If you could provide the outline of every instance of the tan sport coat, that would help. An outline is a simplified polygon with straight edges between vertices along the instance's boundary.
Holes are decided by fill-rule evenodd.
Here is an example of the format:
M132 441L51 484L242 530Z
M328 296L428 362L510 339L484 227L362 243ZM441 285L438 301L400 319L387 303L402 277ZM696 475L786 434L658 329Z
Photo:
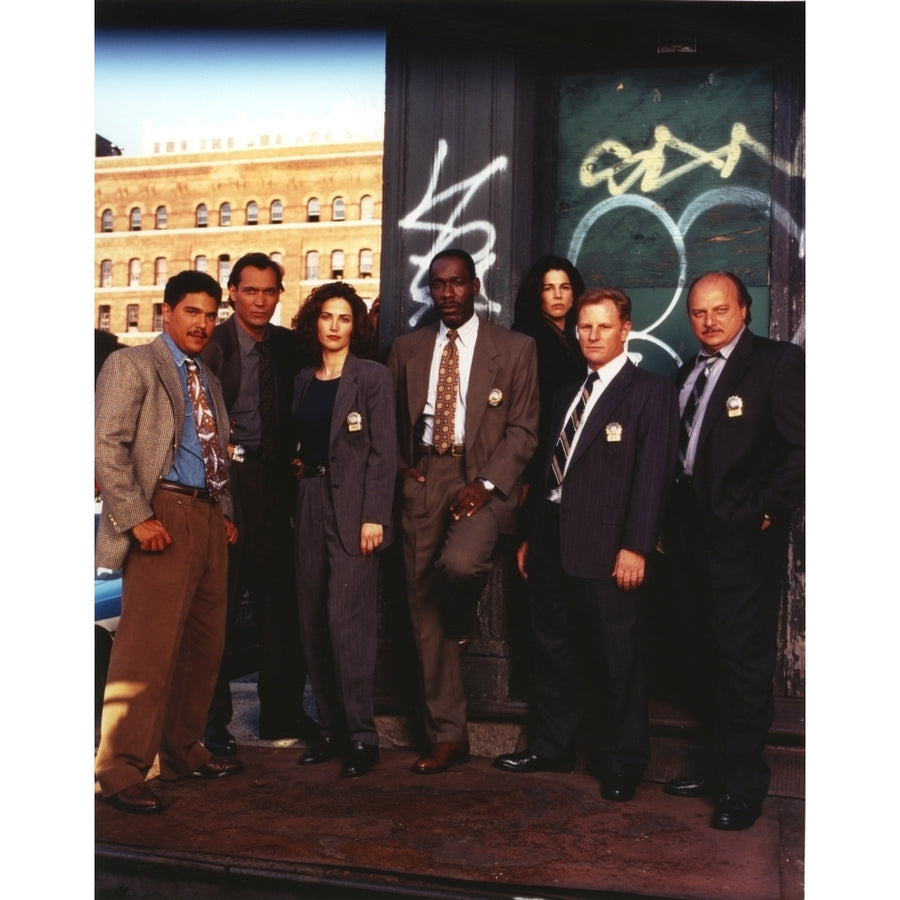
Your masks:
M504 497L493 496L490 502L502 533L514 533L519 505L522 473L536 450L539 407L536 346L532 338L480 319L466 398L465 436L465 456L466 478L469 483L479 476L491 481ZM405 469L418 464L418 423L426 403L430 370L439 324L435 323L395 339L387 363L397 385L397 404L400 468Z
M151 503L157 484L172 467L181 437L185 408L181 384L173 355L160 335L150 344L122 349L109 356L98 378L95 397L95 477L103 502L95 553L97 567L121 569L132 544L131 528L155 515ZM228 417L218 380L204 364L203 369L212 400L223 455L227 460ZM227 489L221 499L222 512L229 518L232 513L231 499Z

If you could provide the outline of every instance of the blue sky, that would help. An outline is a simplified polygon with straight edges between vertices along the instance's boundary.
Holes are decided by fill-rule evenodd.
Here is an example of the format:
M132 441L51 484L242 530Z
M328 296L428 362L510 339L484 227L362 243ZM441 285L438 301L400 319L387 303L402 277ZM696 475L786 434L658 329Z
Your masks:
M124 149L129 156L141 152L143 120L150 119L155 127L181 125L193 117L205 121L230 121L240 112L252 119L278 117L291 110L300 117L327 114L350 99L355 104L368 100L379 107L383 104L385 40L382 32L362 31L181 31L165 32L129 31L97 31L95 38L94 80L96 132Z

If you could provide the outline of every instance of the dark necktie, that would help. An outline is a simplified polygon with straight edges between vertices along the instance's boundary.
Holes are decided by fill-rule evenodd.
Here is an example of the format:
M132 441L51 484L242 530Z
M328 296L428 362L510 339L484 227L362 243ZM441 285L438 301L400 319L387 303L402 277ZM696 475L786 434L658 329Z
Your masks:
M274 454L276 425L275 388L270 349L266 341L260 341L255 344L259 357L258 378L259 388L260 448L267 459L272 459Z
M188 390L193 404L194 419L201 447L206 478L207 490L214 499L219 499L227 482L227 472L218 439L215 420L212 414L201 380L198 366L195 360L188 357L186 361Z
M578 401L561 432L555 447L551 463L551 487L562 485L566 465L571 449L572 442L582 420L587 403L591 395L594 385L599 377L598 372L592 372L582 387Z
M709 356L700 355L699 360L705 363L695 382L681 417L679 440L679 464L682 471L684 470L690 438L694 425L694 420L699 403L707 384L710 373L716 361L721 358L721 354L717 352Z
M459 383L459 361L456 340L458 332L454 328L447 331L447 340L443 349L439 367L434 416L432 441L439 454L445 453L452 447L455 430L455 416Z

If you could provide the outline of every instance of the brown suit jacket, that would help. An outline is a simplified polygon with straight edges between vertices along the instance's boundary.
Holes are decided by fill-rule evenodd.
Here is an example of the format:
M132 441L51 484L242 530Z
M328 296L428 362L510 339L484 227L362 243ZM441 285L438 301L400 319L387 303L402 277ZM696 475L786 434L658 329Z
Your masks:
M479 325L466 399L465 439L465 464L467 482L481 476L492 482L503 496L493 496L490 503L502 533L514 533L519 505L522 475L536 448L539 410L536 348L532 338L482 320ZM400 469L406 469L418 463L419 422L426 403L430 369L439 325L436 323L395 339L387 363L396 384Z
M181 435L185 409L182 387L173 356L160 335L150 344L118 350L107 359L98 378L95 397L95 476L103 501L95 552L97 567L121 569L132 544L131 528L154 515L151 503L157 484L170 469L174 461ZM203 369L213 404L223 456L227 459L228 417L218 380L204 364ZM229 518L232 513L231 499L227 489L221 499L222 512Z

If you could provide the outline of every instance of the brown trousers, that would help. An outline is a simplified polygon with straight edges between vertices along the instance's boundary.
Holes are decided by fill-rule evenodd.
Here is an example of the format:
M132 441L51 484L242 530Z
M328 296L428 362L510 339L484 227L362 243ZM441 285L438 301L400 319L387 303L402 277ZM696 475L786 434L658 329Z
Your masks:
M199 741L204 729L224 646L226 613L227 549L221 507L166 491L157 491L152 502L155 515L165 525L174 541L162 552L142 552L136 545L130 552L123 571L122 611L112 650L102 712L100 744L95 761L95 773L104 797L144 780L159 753L160 776L169 781L188 775L210 758L210 754Z
M439 742L468 741L466 702L461 666L461 651L457 640L446 636L441 615L441 588L449 583L458 583L464 579L482 580L490 573L492 552L499 534L497 521L489 503L474 516L454 523L449 513L450 502L465 483L464 457L423 457L417 468L427 477L424 485L407 478L403 485L402 528L408 599L413 630L420 663L425 706L425 729L432 746Z

